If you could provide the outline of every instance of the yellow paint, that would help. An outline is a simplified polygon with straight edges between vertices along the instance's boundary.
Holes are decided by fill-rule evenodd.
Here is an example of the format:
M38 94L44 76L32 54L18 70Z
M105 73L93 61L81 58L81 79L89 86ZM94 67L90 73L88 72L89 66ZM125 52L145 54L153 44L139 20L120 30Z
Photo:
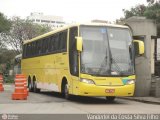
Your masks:
M144 50L145 50L144 46L144 42L139 40L136 40L132 41L138 43L139 47L139 53L140 55L144 54Z
M76 37L77 41L77 50L81 52L82 50L83 42L82 37Z
M77 83L77 87L74 87L74 89L77 89L77 93L76 93L77 95L88 96L133 96L134 92L135 86L134 84L128 85L124 85L122 81L123 78L127 78L125 77L97 77L85 74L80 74L81 78L89 79L94 81L96 83L94 84L89 84L83 83L81 82ZM110 94L105 92L106 89L115 89L115 93L114 94L112 93ZM129 79L134 79L135 81L135 75L130 76L126 77Z
M124 85L122 81L123 77L98 77L85 74L80 74L79 77L73 76L70 74L69 61L68 46L67 48L67 52L64 53L66 54L60 53L47 55L36 57L24 59L22 59L22 73L23 73L32 78L35 76L37 81L37 82L44 83L53 84L58 86L59 92L61 92L61 88L62 80L65 76L69 84L69 93L71 94L85 96L133 96L134 92L135 85L134 84L128 85ZM92 80L96 83L94 84L88 84L80 82L80 78L83 78ZM26 43L34 41L52 34L56 33L57 32L52 32L36 38L35 38L27 42ZM114 89L116 93L106 93L105 90L108 89ZM129 79L135 79L135 75L134 75L126 77ZM69 37L67 37L67 47L69 43ZM118 26L116 27L120 27L122 26Z

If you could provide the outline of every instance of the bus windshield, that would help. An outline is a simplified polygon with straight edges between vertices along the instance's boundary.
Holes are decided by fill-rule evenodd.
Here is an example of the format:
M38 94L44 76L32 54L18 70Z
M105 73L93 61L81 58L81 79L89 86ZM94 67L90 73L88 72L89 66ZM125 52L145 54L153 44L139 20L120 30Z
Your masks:
M99 76L120 76L124 75L125 76L134 74L134 63L132 39L131 35L129 30L125 28L108 27L92 26L81 26L80 29L80 35L82 36L83 40L83 50L81 54L81 73Z

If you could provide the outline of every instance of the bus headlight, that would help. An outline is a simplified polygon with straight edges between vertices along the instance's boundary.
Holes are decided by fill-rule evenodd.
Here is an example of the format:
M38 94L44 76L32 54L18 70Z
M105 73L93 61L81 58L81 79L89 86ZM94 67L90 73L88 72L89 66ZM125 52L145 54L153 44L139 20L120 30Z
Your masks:
M135 80L133 79L129 79L131 80L127 80L126 85L135 84Z
M93 80L81 78L80 81L88 84L95 84Z

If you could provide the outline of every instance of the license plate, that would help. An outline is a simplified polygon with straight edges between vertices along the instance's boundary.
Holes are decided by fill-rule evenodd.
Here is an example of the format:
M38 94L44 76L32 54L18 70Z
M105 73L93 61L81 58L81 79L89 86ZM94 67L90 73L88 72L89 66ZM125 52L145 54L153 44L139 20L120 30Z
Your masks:
M108 93L115 93L115 89L106 89L105 92Z

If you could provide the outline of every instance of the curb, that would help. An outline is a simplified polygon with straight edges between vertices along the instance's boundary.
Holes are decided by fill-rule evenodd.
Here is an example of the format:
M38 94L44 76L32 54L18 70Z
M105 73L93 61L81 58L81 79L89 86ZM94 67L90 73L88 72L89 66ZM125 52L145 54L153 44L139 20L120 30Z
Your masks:
M117 98L123 99L135 101L144 103L153 104L160 105L160 101L156 101L146 100L141 98L127 97L119 97Z

